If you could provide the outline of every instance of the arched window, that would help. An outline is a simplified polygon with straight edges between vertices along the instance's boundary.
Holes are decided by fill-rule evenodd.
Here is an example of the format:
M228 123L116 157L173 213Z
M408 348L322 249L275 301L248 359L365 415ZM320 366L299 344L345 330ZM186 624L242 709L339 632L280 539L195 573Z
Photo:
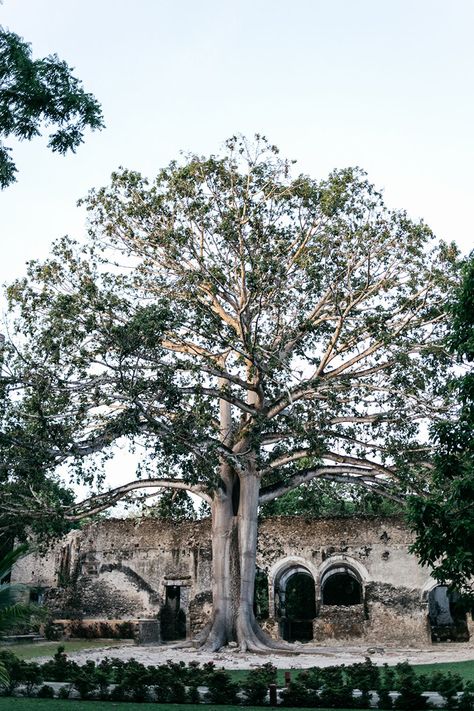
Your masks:
M280 621L281 636L288 641L310 641L313 637L313 630L312 621L316 615L314 579L308 570L301 565L293 565L281 572L275 583L275 596L276 616Z
M347 606L359 604L363 603L363 596L361 580L356 572L348 566L340 565L331 568L324 573L321 583L321 597L322 605L334 605Z

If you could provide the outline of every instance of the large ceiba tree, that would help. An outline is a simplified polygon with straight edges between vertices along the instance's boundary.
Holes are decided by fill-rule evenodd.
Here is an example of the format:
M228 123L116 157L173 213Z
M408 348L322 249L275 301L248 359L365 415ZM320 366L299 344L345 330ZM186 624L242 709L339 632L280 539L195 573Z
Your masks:
M429 452L419 426L444 412L443 375L449 361L442 342L446 316L442 306L457 270L455 249L436 242L427 226L386 208L380 195L358 169L339 170L320 182L304 175L292 176L292 165L261 137L252 144L232 137L221 157L190 156L163 169L153 183L126 169L114 174L109 187L92 191L84 201L90 216L88 242L83 248L66 238L57 243L50 261L30 264L27 278L9 287L9 298L18 311L16 347L9 357L9 382L23 384L15 400L16 412L41 432L41 450L49 468L70 459L82 477L92 477L95 452L107 456L117 441L129 438L142 454L139 477L124 486L102 491L85 502L63 507L63 514L71 521L104 509L131 493L164 487L189 490L210 504L212 515L213 617L199 642L214 650L236 638L243 649L259 651L279 645L264 634L254 618L253 605L258 506L315 478L358 484L394 498L417 487L430 472Z

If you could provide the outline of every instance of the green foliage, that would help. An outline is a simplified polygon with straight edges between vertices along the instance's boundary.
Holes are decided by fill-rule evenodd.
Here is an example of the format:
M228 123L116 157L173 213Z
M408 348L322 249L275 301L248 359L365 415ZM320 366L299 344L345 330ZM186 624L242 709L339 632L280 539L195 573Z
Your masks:
M400 695L394 700L394 708L406 711L420 711L428 707L428 699L422 695L422 689L420 681L417 677L413 668L407 662L396 664L396 675L397 679L396 688Z
M305 484L262 506L259 513L264 518L271 516L304 516L308 518L345 517L358 516L393 516L404 512L404 506L400 503L386 498L376 493L364 490L355 485L338 483L329 481L314 480L309 483Z
M73 686L83 699L100 696L103 700L144 702L147 698L163 704L201 703L197 686L204 686L209 690L205 700L214 703L237 703L237 692L243 705L261 706L266 704L268 686L277 680L276 668L268 663L249 671L239 683L233 682L229 673L222 669L216 669L212 663L201 665L197 662L169 662L159 666L145 666L134 659L125 662L115 658L105 658L98 665L91 661L81 666L69 661L60 647L53 661L40 665L23 662L7 651L0 652L0 660L9 671L10 681L4 693L11 694L21 685L25 685L27 693L49 696L50 692L36 689L43 680L66 682L58 697L67 699ZM369 708L371 701L370 693L375 690L379 696L379 708L393 708L389 692L397 690L400 695L394 706L401 709L426 709L426 698L421 695L423 690L437 691L443 696L446 708L457 708L456 693L465 691L460 708L468 710L472 699L472 685L469 681L464 687L462 680L455 674L445 674L435 671L430 678L417 675L415 669L405 662L389 669L386 665L383 673L368 660L363 663L303 670L281 693L282 706L337 708ZM363 694L354 695L355 688Z
M73 677L73 686L78 692L81 699L86 699L90 698L97 688L98 684L98 681L96 677L96 667L95 663L91 661L88 661L83 665L74 670Z
M345 675L347 682L349 685L362 691L375 690L379 689L380 685L380 669L367 657L363 663L355 663L349 666L345 670Z
M474 592L472 585L474 570L474 439L472 435L474 427L474 373L472 366L474 359L474 254L464 264L461 282L449 307L449 312L452 320L449 341L450 346L457 355L464 368L464 374L455 381L451 394L459 403L457 418L440 422L433 427L433 436L437 446L434 474L426 495L410 499L409 518L417 537L412 549L420 558L421 562L433 568L433 575L439 582L449 585L458 591L472 596Z
M257 468L262 484L262 504L314 478L363 485L372 493L360 505L375 513L381 504L374 494L399 495L420 485L428 469L418 424L444 406L443 387L449 360L440 345L446 329L443 302L458 268L455 248L434 243L428 226L410 221L404 213L389 210L362 170L351 168L332 172L325 181L291 173L291 166L265 138L257 136L254 146L241 137L231 137L222 156L190 156L163 169L152 182L127 169L113 174L110 186L91 191L84 202L90 216L89 241L83 248L67 238L58 241L48 262L30 264L27 277L9 286L8 294L23 345L6 349L6 360L16 383L23 383L22 396L11 406L10 385L6 397L18 420L17 440L41 442L42 474L53 470L56 463L70 461L74 475L89 484L102 481L101 458L111 456L115 442L125 437L144 452L136 486L147 477L168 481L178 477L198 495L212 496L220 484L218 467L225 462L235 479L240 469ZM88 507L57 506L73 519L104 508L131 493L133 487L91 500ZM229 409L231 442L222 444L221 403ZM26 421L34 423L36 432L22 436Z
M9 574L14 564L28 552L28 545L23 544L6 552L0 560L0 638L8 632L14 631L25 626L29 627L45 617L45 611L35 605L27 604L24 601L25 594L28 594L28 588L22 585L12 584L9 581Z
M443 697L445 704L447 708L452 708L454 699L457 693L463 690L464 684L461 676L458 674L450 672L449 673L435 672L431 676L426 682L425 688L436 691Z
M280 693L281 703L282 707L307 707L314 708L317 704L318 695L313 690L309 689L300 681L293 681Z
M232 681L229 673L224 670L216 670L209 678L207 683L208 691L206 695L206 699L209 703L220 704L232 704L237 702L237 695L238 685Z
M250 670L245 680L240 686L245 695L246 703L250 705L262 705L267 695L269 684L276 684L277 678L277 668L269 662L257 668Z
M55 693L53 687L51 687L51 686L46 684L41 686L37 693L37 697L40 698L53 698L55 697Z
M467 682L464 688L464 690L459 699L456 707L457 711L474 711L474 682Z
M33 519L76 521L101 512L140 489L184 488L212 504L213 513L227 511L230 497L237 515L232 526L255 526L257 508L314 479L361 486L371 493L362 504L370 511L380 506L379 494L402 502L406 492L422 488L431 468L422 424L446 407L445 379L452 363L443 346L447 319L443 304L458 272L456 248L435 241L429 227L385 206L382 196L358 167L334 171L323 181L292 173L292 167L264 137L257 136L254 144L236 135L227 142L222 156L188 156L165 167L151 182L132 170L114 172L109 186L91 191L83 202L89 214L88 242L82 246L67 238L59 239L46 263L30 262L26 277L12 284L7 292L13 318L12 339L5 347L5 422L1 444L6 452L3 480L18 489L0 507L12 521L34 511ZM62 492L48 493L45 481L52 481L58 466L68 463L74 478L100 490L104 482L104 465L125 439L141 455L136 479L121 487L99 492L86 501L68 505ZM241 550L240 570L252 570L256 537L248 534L251 550ZM223 641L236 633L231 616L223 615L231 628L219 633ZM221 568L230 569L230 550L240 538L233 535ZM245 582L251 587L252 572L245 572ZM239 496L245 485L252 495ZM29 477L33 486L19 487Z
M146 509L146 515L160 518L178 523L183 521L196 520L197 514L192 499L186 491L174 489L176 490L163 491L160 495L159 500L157 505Z
M46 125L54 125L57 130L49 135L48 147L53 151L63 154L69 151L75 152L83 140L83 134L86 128L99 129L104 126L101 109L94 97L84 91L79 80L73 76L67 64L55 55L50 55L42 59L33 60L30 45L17 35L0 26L0 74L2 81L0 88L0 138L12 136L21 140L30 140L34 137L40 135L42 127ZM0 143L0 188L5 188L16 180L16 168L10 156L11 149Z
M60 645L53 657L54 658L43 665L43 675L46 680L62 682L74 680L74 675L78 668L78 665L70 660L64 652L64 646Z

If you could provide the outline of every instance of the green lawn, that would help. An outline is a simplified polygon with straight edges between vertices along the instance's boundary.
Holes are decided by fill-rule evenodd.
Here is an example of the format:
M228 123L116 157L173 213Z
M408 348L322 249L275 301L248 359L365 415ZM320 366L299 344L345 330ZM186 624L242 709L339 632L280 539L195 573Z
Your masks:
M135 703L131 702L118 703L114 702L86 701L68 700L46 699L0 698L0 711L157 711L157 707L161 711L204 711L242 711L243 706L230 706L179 704ZM285 707L285 711L301 711L301 709L294 709ZM327 709L319 709L319 711L330 711ZM343 709L337 711L349 711Z
M0 645L0 651L6 650L12 652L19 658L25 660L33 659L39 657L52 657L56 652L59 645L64 646L66 654L84 650L93 650L97 648L112 647L134 644L133 640L104 639L76 639L60 641L52 641L7 645Z
M437 671L444 672L442 673L450 672L459 674L466 681L474 681L474 660L472 661L451 662L441 663L437 663L418 665L413 665L415 670L420 674L430 674Z
M452 662L417 665L413 665L414 669L420 674L430 674L436 671L440 671L444 673L449 672L460 674L464 680L474 681L474 660L472 661ZM228 671L234 681L242 681L248 673L248 670L236 670L228 669ZM278 670L277 677L277 683L280 687L284 685L284 676L285 670ZM295 680L301 669L289 669L292 680Z

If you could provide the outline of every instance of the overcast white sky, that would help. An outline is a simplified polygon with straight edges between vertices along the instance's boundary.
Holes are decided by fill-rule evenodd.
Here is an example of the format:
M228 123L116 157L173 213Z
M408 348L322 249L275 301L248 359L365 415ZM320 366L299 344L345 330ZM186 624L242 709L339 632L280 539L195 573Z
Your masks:
M22 276L26 259L46 257L52 240L67 233L81 239L84 233L84 215L75 202L91 188L105 184L111 172L120 164L152 176L182 149L202 153L217 152L223 141L234 133L263 133L289 157L297 159L299 169L321 178L334 168L357 164L368 171L370 179L383 189L389 206L406 208L412 217L423 217L441 238L456 241L465 253L474 247L473 209L474 85L474 2L468 0L235 0L5 0L0 7L0 23L31 42L35 58L55 52L68 63L102 104L107 128L88 136L76 155L62 157L49 153L42 138L16 145L10 140L19 172L17 184L0 193L0 283Z

